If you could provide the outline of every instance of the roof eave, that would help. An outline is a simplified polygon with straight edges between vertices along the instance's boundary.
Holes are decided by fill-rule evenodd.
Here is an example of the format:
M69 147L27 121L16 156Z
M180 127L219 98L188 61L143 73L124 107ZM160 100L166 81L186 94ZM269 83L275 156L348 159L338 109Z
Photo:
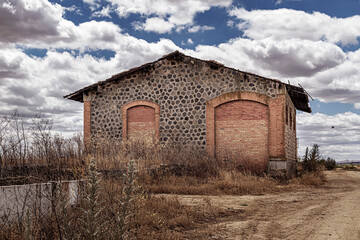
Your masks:
M312 111L310 106L309 105L309 98L305 90L301 87L293 86L295 85L286 84L286 87L289 95L294 105L297 110L306 112L311 113Z
M160 60L166 59L179 60L183 59L184 56L190 57L190 58L206 62L211 65L214 65L223 67L244 73L245 74L250 74L254 76L260 77L285 85L292 100L297 110L306 112L311 113L311 109L309 105L309 100L307 95L303 88L299 87L289 84L281 82L281 81L260 76L255 74L242 71L233 68L227 67L222 64L212 60L204 60L188 56L178 51L173 52L163 56L157 60L152 62L146 63L138 67L135 67L123 72L114 75L104 81L100 81L91 85L78 90L78 91L72 93L63 97L75 101L83 102L83 94L89 91L96 90L98 86L104 84L108 82L115 81L120 78L132 73L142 70L147 70L154 67L154 64ZM301 95L291 94L295 92L294 91L298 92Z

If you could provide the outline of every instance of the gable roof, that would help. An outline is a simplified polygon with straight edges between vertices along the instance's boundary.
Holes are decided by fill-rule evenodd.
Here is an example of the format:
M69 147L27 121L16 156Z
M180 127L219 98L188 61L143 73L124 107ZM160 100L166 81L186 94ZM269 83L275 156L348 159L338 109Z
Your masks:
M251 73L242 71L229 67L227 67L220 63L216 61L212 60L204 60L192 57L184 54L178 51L173 52L163 56L157 60L152 62L147 63L137 67L135 67L117 74L103 81L98 82L78 90L63 97L69 99L76 101L83 102L83 93L86 92L97 89L98 87L110 82L116 81L123 77L139 71L147 72L153 69L155 63L164 59L173 60L181 60L186 57L199 61L205 62L211 66L209 67L216 68L221 67L233 70L242 73L258 77L278 83L285 85L291 99L296 109L302 111L311 113L311 109L309 105L309 100L307 92L301 87L295 86L290 84L284 83L278 80L264 77Z

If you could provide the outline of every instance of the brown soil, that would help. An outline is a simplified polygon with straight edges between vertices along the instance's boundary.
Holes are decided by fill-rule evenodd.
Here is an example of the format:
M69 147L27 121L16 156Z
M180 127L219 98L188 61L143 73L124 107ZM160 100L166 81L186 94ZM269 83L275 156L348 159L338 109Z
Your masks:
M216 222L201 224L197 229L184 233L186 239L307 239L311 240L324 239L360 239L360 172L350 171L334 171L326 173L327 182L323 186L315 188L303 188L297 191L281 193L280 194L256 196L206 196L182 195L178 196L181 203L185 205L200 205L210 201L213 207L219 209L225 213L223 217L218 218Z

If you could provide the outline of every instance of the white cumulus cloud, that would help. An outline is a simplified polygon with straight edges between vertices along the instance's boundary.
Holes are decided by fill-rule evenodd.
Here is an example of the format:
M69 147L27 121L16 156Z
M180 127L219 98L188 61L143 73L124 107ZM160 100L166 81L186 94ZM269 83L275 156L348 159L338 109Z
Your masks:
M100 10L96 11L92 13L92 17L106 17L111 18L110 14L112 11L111 7L109 6L111 5L108 5L104 7Z
M191 27L187 30L191 33L195 33L199 31L203 32L204 31L213 30L216 28L212 26L203 25L205 26L203 26L196 25Z
M276 0L275 5L279 5L283 3L284 2L288 2L292 1L293 2L298 2L302 0Z
M360 143L360 115L350 112L346 112L331 116L319 113L314 114L302 113L298 114L297 119L297 131L300 143L299 156L302 156L305 152L305 148L307 147L311 148L314 143L320 145L320 152L325 156L334 158L339 161L339 160L354 159L358 160L359 156L357 150Z
M229 7L233 0L224 0L220 1L216 0L186 0L182 1L166 0L134 0L130 1L116 0L106 0L111 2L116 9L117 14L121 17L127 17L131 14L140 14L144 16L149 16L152 21L150 23L148 18L143 24L136 23L135 27L139 29L161 33L169 32L169 29L183 29L180 27L188 26L192 26L194 22L194 18L197 13L202 13L214 7ZM154 26L154 24L161 23L159 19L160 17L165 25L162 29L161 26Z
M356 50L358 51L345 53L345 57L343 62L335 67L330 68L325 71L320 72L310 77L298 77L293 80L300 82L303 86L309 90L313 96L324 102L334 102L353 103L355 107L359 106L360 102L360 84L359 80L360 70L360 50Z
M61 30L72 24L72 22L66 21L62 17L64 10L59 4L52 4L45 0L38 0L34 1L24 0L8 0L0 5L0 42L29 42L33 40L40 40L48 43L54 39L58 39L71 35L71 31L64 35L62 35Z
M187 51L191 54L207 59L212 58L229 66L266 76L280 79L297 77L312 76L320 72L336 67L345 61L345 55L343 51L335 45L324 42L315 42L307 40L288 40L276 41L272 39L252 40L250 39L238 38L216 46L202 45L198 45L195 51Z
M338 45L356 43L359 36L359 16L344 18L335 18L318 12L310 13L288 9L248 11L240 8L235 8L228 13L233 17L226 20L229 26L236 26L245 33L245 37L238 37L224 42L218 45L194 45L193 39L185 38L183 46L194 46L196 50L184 50L175 45L170 39L163 38L156 42L151 42L131 36L113 22L90 20L76 25L63 17L66 11L77 11L76 8L65 8L60 5L43 0L5 0L0 5L0 114L7 114L16 109L25 116L33 116L37 113L42 113L55 120L56 127L65 133L82 129L82 104L62 99L62 96L122 71L156 59L163 55L176 50L180 50L192 56L204 59L213 59L231 67L284 81L290 80L292 84L300 83L309 91L312 96L322 101L333 101L351 103L360 109L360 50L344 52ZM132 1L106 0L111 3L102 8L99 0L83 0L91 7L93 16L108 17L113 9L123 19L131 14L141 14L133 26L141 30L167 34L173 30L194 32L214 30L211 26L194 24L194 19L197 13L202 13L214 7L230 7L232 1L199 0L195 1L151 0L144 1L136 0ZM355 150L359 145L359 137L360 116L354 113L342 113L334 116L300 113L298 117L298 132L300 139L301 155L305 147L317 143L321 145L323 153L339 159L344 158L356 158ZM114 55L108 59L91 56L87 52L98 49L111 51ZM39 48L48 50L44 57L31 57L24 53L29 48Z
M162 18L156 17L152 17L154 18L149 18L145 20L147 21L143 23L141 22L135 22L133 25L135 30L140 30L156 32L161 34L169 32L171 32L171 30L176 26L168 21L167 21Z
M289 9L263 10L256 10L248 11L243 8L234 8L228 13L231 15L239 19L238 28L243 31L246 36L252 39L264 39L270 37L276 39L294 39L292 38L306 39L314 41L323 40L331 43L347 45L348 44L357 44L358 42L357 38L360 37L360 16L357 15L345 18L341 18L331 17L323 13L318 12L308 13L301 11Z

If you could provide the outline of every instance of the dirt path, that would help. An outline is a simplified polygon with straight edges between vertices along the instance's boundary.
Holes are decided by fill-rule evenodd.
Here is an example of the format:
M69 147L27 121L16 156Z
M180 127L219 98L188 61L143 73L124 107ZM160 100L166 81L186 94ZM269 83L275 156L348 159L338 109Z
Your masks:
M308 189L296 192L290 192L274 195L252 196L213 196L207 197L211 202L213 206L224 208L228 211L235 211L231 216L220 219L218 223L206 226L188 234L189 238L198 239L305 239L313 240L322 239L352 239L356 240L360 239L360 172L344 171L339 171L335 172L327 172L327 182L324 187ZM191 205L200 204L204 201L204 196L180 196L179 198L182 203Z

